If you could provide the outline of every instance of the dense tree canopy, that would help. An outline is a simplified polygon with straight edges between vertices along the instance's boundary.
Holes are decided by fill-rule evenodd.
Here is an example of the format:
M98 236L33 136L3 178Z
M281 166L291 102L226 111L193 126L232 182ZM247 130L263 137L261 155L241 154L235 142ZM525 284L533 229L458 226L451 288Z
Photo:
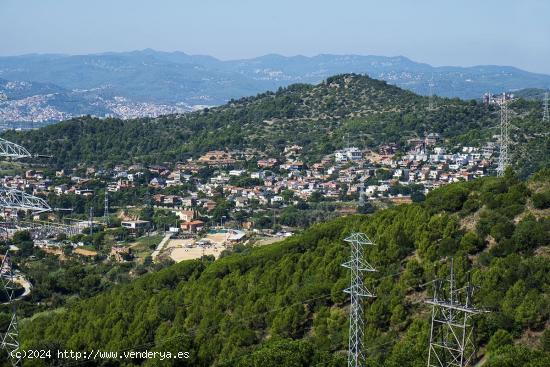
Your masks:
M72 349L190 351L189 365L208 366L308 366L315 365L344 366L347 343L347 296L342 292L349 280L347 270L341 266L350 252L343 239L352 231L363 231L377 244L367 249L366 257L380 271L366 279L366 283L378 296L365 305L366 328L365 339L371 366L425 366L428 337L428 308L422 301L431 289L425 283L448 272L448 257L453 255L458 282L464 282L469 272L478 288L475 304L490 310L490 314L475 319L477 331L476 342L486 348L488 366L543 366L549 363L547 333L542 333L550 318L550 263L548 259L550 219L531 210L533 193L550 181L548 176L538 175L529 182L520 181L511 173L502 178L488 178L456 184L439 189L428 195L425 202L399 206L368 215L351 216L316 225L300 234L279 243L237 252L215 261L210 257L180 263L74 304L59 312L40 315L23 323L22 335L24 347ZM136 360L111 361L111 365L176 365L178 361ZM536 350L521 345L512 347L510 342L521 340L535 334L531 344Z

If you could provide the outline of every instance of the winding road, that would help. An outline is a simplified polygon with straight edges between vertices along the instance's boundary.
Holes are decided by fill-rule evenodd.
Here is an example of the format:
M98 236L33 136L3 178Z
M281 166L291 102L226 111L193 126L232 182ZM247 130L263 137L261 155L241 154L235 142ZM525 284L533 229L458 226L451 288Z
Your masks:
M19 300L27 296L31 293L32 288L32 284L24 277L20 274L16 274L14 278L14 282L20 285L24 288L24 292L16 298L15 297L14 301ZM9 302L4 302L3 305L9 304Z

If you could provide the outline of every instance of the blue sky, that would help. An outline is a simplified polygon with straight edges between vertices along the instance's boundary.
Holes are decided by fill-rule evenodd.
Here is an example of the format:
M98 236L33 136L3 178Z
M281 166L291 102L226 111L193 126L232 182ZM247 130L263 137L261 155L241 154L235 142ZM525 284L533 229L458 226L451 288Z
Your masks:
M77 54L110 51L124 51L148 48L169 51L178 50L193 54L207 54L223 59L247 58L272 53L287 55L313 55L321 53L402 56L434 65L459 65L463 66L485 64L510 65L532 71L550 74L550 0L459 0L331 0L279 0L275 1L255 0L149 0L0 0L0 55L14 55L28 53L62 53Z

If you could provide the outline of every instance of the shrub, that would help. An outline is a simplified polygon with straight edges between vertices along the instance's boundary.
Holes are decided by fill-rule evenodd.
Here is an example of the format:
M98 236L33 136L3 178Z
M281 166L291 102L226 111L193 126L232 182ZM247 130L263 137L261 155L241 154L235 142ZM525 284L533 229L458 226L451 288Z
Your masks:
M512 337L506 330L500 329L491 337L491 338L487 346L487 348L488 352L493 353L500 348L504 346L511 345L512 345L513 341Z
M547 191L539 193L533 195L532 199L533 203L533 206L538 209L545 209L550 208L550 191Z

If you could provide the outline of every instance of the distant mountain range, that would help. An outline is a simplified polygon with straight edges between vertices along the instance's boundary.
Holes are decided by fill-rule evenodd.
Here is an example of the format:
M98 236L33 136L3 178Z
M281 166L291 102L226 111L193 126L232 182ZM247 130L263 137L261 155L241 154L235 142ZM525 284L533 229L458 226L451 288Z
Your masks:
M163 52L147 49L141 51L80 55L35 54L0 58L0 120L8 123L29 121L48 122L85 114L126 118L186 112L205 106L220 105L231 99L251 95L296 83L317 83L334 74L353 72L362 73L423 95L432 93L442 96L468 99L479 98L486 92L497 93L528 88L550 89L550 75L532 73L508 66L440 67L412 61L404 57L341 55L319 55L314 57L269 55L251 59L224 61L208 56L190 55L180 52Z

